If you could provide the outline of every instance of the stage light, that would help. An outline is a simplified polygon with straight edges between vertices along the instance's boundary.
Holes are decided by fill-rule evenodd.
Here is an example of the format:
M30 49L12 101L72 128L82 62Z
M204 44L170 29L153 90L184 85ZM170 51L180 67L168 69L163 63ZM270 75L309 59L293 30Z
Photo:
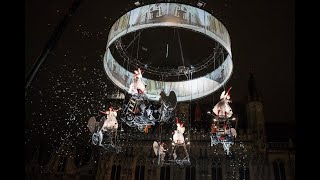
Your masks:
M135 0L134 3L136 6L140 6L141 5L141 1L139 0Z
M206 1L208 0L198 0L198 1L196 5L201 8L202 6L203 8L206 4Z

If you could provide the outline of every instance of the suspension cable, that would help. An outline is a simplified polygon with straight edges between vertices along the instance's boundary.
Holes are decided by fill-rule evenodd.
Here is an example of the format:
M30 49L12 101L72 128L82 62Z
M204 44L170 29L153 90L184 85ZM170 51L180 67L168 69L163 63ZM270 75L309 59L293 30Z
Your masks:
M139 48L139 44L140 40L141 30L138 35L139 36L137 44L137 55L136 59L138 60ZM137 63L137 65L138 65L138 64Z
M134 41L135 41L138 36L138 34L136 37L135 33L136 35L136 30L134 33L134 38L133 39L128 45L125 49L126 52L127 48L129 48ZM139 31L139 36L141 32L142 31Z
M182 62L183 64L183 66L185 66L184 61L184 59L182 47L180 37L178 29L177 32L179 43L180 50Z
M190 90L191 88L190 92L191 92L189 103L189 131L188 135L189 145L189 152L191 152L191 142L190 144L191 138L190 140L191 136L190 137L192 124L191 115L191 108L192 92L192 86L190 86ZM190 83L191 85L192 76L192 72L188 70L188 74L189 72L188 77L189 77L188 80Z
M160 150L162 141L162 126L159 122L159 136L158 151L158 165L160 165L160 159L161 161L160 157L161 158L160 154Z
M134 45L134 43L135 39L139 36L135 34L137 33L135 30L134 35L134 37L132 41L131 40L132 44L131 57L133 57Z
M222 77L224 80L224 72L225 74L224 69L224 64L223 66L221 62L220 64L222 65L222 70L220 71L223 71ZM222 58L220 60L224 61L224 53L222 48ZM225 87L226 82L225 84L224 82L223 86L224 92L226 90Z

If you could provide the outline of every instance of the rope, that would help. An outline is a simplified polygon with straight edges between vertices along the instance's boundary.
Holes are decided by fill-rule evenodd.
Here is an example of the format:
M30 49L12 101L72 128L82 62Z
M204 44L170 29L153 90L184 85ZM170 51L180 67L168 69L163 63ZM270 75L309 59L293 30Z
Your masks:
M128 45L125 49L126 52L127 48L129 48L134 41L135 41L138 36L136 36L136 30L134 33L134 38L133 39ZM139 36L141 32L142 31L139 31Z
M116 128L115 138L115 142L114 145L115 143L115 148L117 148L117 139L118 141L117 134L117 130Z
M133 56L134 47L134 43L135 39L139 36L137 35L136 37L136 30L134 33L134 38L128 46L127 48L132 44L133 44L132 47L131 53L131 57L133 57L132 54Z
M160 148L161 144L162 140L161 142L162 132L162 127L159 122L159 136L158 151L158 165L160 165L160 157L161 159L160 152Z
M216 59L214 57L214 71L216 68ZM213 105L214 103L214 92L213 94Z
M124 96L124 98L122 102L122 108L125 103L126 97L128 93L125 89ZM128 61L126 65L126 69L129 70L129 63L130 59L128 59ZM121 129L122 131L123 129L123 123L120 119L121 125L120 123ZM124 63L123 66L124 67L125 67ZM126 61L122 62L125 63L125 62ZM123 108L122 110L124 110ZM120 134L121 136L121 133Z
M174 29L173 34L172 42L174 43L172 43L173 45L171 46L175 47L175 33L176 35L175 31L176 32L174 27L173 31ZM178 59L176 58L175 62L176 60L176 64L178 64ZM178 77L179 77L179 76L178 75Z
M222 60L224 60L224 56L223 49L221 50L222 52ZM223 86L224 92L225 90L225 84L227 83L224 83ZM222 70L224 70L224 66L222 66ZM223 76L225 75L223 74L222 74ZM221 62L220 64L222 64ZM220 58L220 60L221 60L221 59Z
M184 67L184 58L183 54L182 47L179 34L179 31L177 31L178 33L177 32L178 36L179 44L181 56L182 62Z
M141 30L138 35L139 36L137 44L137 55L136 59L138 59L139 47L140 38Z
M191 115L191 108L192 92L192 86L190 86L190 90L191 88L190 92L191 92L189 103L189 129L188 138L189 142L191 141L190 137L192 124ZM188 76L189 75L188 81L191 83L190 81L192 80L192 72L188 71L189 72ZM189 145L189 153L191 150L191 142Z

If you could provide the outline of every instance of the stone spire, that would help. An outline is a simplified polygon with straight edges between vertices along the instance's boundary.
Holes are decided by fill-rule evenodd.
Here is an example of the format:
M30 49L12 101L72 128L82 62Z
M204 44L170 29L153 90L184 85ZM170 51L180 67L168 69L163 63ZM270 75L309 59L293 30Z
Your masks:
M254 77L252 73L250 73L250 77L248 83L248 98L249 102L247 104L247 120L248 124L247 129L247 133L251 135L252 140L254 140L259 150L264 151L265 151L266 144L265 129L265 122L264 118L263 105L261 101L261 97L259 95L256 85Z
M251 101L255 101L260 100L260 97L257 90L255 79L253 73L250 73L250 76L248 82L248 100Z

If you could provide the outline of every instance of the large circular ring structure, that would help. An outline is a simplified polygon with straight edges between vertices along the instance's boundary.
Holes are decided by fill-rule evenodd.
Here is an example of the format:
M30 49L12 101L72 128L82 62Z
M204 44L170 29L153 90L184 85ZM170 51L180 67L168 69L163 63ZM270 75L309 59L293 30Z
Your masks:
M230 40L228 32L222 23L209 13L201 9L189 5L174 3L158 3L142 6L134 9L121 16L113 25L109 33L106 51L104 57L104 68L109 78L120 88L128 92L130 84L133 80L133 74L118 63L113 56L110 50L110 47L116 40L129 33L148 28L161 27L175 27L187 29L197 33L203 34L219 43L226 51L227 55L219 66L204 76L192 79L192 68L188 68L184 70L185 75L189 77L188 80L169 82L151 79L143 78L147 85L145 93L149 100L159 101L161 89L166 92L175 91L178 102L187 101L201 98L214 92L224 85L231 76L233 68ZM177 72L181 70L177 66Z

